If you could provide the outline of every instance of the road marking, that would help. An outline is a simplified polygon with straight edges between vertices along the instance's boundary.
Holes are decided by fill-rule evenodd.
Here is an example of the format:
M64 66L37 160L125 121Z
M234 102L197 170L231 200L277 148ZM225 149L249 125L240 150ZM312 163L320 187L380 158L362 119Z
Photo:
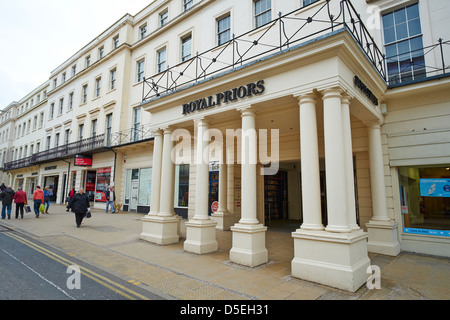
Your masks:
M150 299L138 293L123 286L118 283L96 273L84 267L80 267L81 273L87 277L117 293L130 300L136 300L135 296L136 297L144 300L148 300ZM16 240L41 253L58 262L59 262L67 267L76 264L65 258L60 256L55 253L40 246L26 239L21 237L16 234L10 233L4 234ZM125 291L129 293L125 293Z
M7 251L3 249L2 250L2 251L9 255L12 258L17 261L21 264L39 277L43 280L51 285L61 292L69 298L73 300L77 300L75 298L70 295L64 290L46 278L39 273L35 270L19 259Z

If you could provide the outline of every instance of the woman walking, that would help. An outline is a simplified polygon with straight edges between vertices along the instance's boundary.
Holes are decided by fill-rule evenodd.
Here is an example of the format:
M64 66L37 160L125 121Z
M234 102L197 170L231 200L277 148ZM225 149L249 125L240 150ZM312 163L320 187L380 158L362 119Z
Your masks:
M42 190L41 191L40 186L36 186L36 188L34 192L33 192L34 210L37 219L39 217L40 207L44 202L44 194Z
M67 206L67 209L72 209L72 212L76 213L75 214L75 218L77 227L79 228L82 222L86 215L90 210L90 205L88 196L84 193L84 189L80 188L78 193L75 194L70 200Z
M14 201L14 202L16 205L16 209L15 218L18 219L19 214L19 210L20 212L21 217L23 220L24 210L24 205L28 204L27 203L27 197L26 192L22 190L22 187L19 187L17 193L16 191L13 197Z
M50 205L50 196L53 194L49 191L49 187L47 186L45 186L43 191L44 195L45 212L43 213L48 214L48 210Z

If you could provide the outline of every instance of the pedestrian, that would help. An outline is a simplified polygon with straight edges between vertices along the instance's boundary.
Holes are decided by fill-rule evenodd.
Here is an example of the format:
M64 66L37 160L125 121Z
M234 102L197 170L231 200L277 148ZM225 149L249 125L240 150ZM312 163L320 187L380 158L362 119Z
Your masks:
M43 213L48 214L48 210L50 205L50 198L53 192L49 191L49 186L45 186L43 191L44 195L45 212Z
M44 193L41 189L40 186L36 186L36 188L34 192L33 191L34 210L37 219L39 216L41 203L42 205L44 202Z
M17 192L13 195L14 202L16 205L16 209L15 218L18 219L19 214L19 210L20 212L21 217L23 220L24 211L24 207L27 203L27 197L26 192L22 190L22 187L19 187Z
M0 197L2 201L2 211L1 216L4 220L7 214L8 218L9 220L10 218L12 205L13 197L15 193L11 186L7 186L5 190L1 193L0 192Z
M111 213L113 213L115 212L114 207L114 203L116 199L115 195L114 188L112 185L105 193L106 201L106 213L108 213L108 207L111 206Z
M78 192L71 198L67 206L67 209L71 209L75 214L75 219L77 227L78 228L79 228L83 220L86 216L87 213L90 212L90 205L88 196L84 193L84 189L80 188Z

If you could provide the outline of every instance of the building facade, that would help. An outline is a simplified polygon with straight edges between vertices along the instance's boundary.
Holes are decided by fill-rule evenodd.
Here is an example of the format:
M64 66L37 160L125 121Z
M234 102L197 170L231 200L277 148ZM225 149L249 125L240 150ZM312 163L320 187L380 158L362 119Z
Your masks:
M395 256L402 250L449 257L450 191L450 105L448 69L450 54L445 20L450 14L450 5L443 1L380 1L296 0L220 1L156 0L135 15L126 15L52 72L48 82L20 101L11 103L3 112L1 129L4 176L14 186L52 185L55 202L62 203L69 188L85 187L96 207L104 207L104 191L109 186L114 186L123 211L143 213L141 239L162 245L183 241L185 251L206 255L217 250L216 229L232 232L233 240L229 261L252 267L268 262L265 234L272 224L294 223L292 276L354 292L367 281L368 252ZM180 219L185 219L186 239L180 240ZM30 109L20 109L38 94L39 102L29 104ZM12 127L18 143L11 141Z

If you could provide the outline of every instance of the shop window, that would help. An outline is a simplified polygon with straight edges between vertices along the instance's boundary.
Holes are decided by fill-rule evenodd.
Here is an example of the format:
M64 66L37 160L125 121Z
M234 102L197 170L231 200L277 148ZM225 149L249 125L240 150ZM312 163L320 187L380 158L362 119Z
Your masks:
M401 210L403 218L403 229L405 233L410 233L441 236L450 236L450 167L404 167L399 169L401 205Z
M188 207L189 189L189 165L180 165L176 166L175 177L175 201L174 205L177 207Z

